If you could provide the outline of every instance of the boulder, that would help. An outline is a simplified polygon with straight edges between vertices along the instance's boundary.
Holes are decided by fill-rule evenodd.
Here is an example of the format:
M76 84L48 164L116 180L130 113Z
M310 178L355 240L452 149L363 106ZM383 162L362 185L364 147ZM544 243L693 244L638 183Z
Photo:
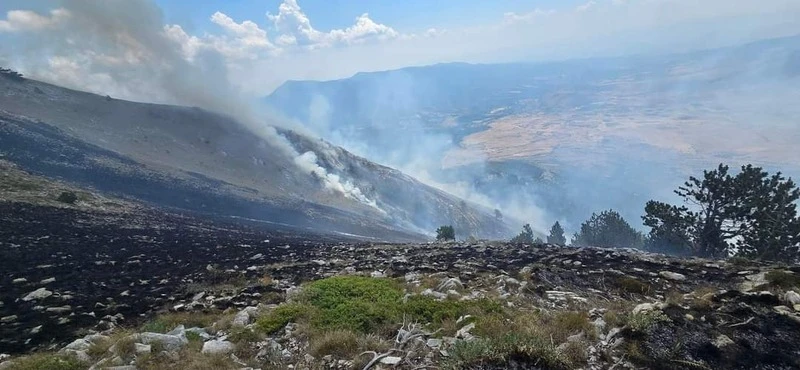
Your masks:
M659 274L660 277L670 280L677 281L684 281L686 280L686 276L682 274L668 271L661 271Z
M462 289L465 287L459 278L448 278L441 281L437 288L438 291L442 291Z
M791 306L794 306L800 304L800 294L794 291L787 291L784 295L784 301Z
M213 340L205 342L203 345L202 352L204 354L227 354L233 352L235 348L234 344L228 341L222 340Z
M249 325L259 309L255 307L250 306L245 308L237 313L232 322L233 327L243 327Z
M82 338L75 340L63 348L63 351L76 351L87 350L91 347L91 343L87 340Z
M29 293L21 299L26 302L34 300L39 300L52 296L53 294L52 292L44 288L40 288L36 290Z
M135 343L135 352L138 354L146 354L151 353L152 348L151 345L147 345L139 343Z
M166 352L175 352L179 350L188 343L188 341L185 336L181 336L148 332L146 333L142 333L137 336L137 340L139 343L146 344L160 343Z

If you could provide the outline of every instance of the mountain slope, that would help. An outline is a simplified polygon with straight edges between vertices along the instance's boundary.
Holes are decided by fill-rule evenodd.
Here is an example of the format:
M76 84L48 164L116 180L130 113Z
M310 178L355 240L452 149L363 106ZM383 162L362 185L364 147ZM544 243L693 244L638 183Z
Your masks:
M361 74L337 81L289 81L265 98L265 103L291 118L306 122L328 140L379 162L395 166L414 163L413 174L424 173L438 182L467 188L464 194L479 194L489 204L504 210L524 205L544 207L546 212L514 212L533 222L562 220L573 230L594 211L610 208L620 209L628 219L639 219L645 202L654 197L666 197L689 176L724 161L734 166L750 163L800 176L800 157L795 149L800 133L797 125L800 109L796 102L800 97L800 35L717 49L679 54L562 61L546 63L493 64L476 65L456 63Z
M258 136L229 117L194 108L129 102L63 88L32 80L16 81L0 77L0 153L29 170L91 185L99 189L131 196L166 206L287 224L333 232L348 233L384 239L417 239L440 224L452 223L465 230L489 237L507 234L508 230L489 210L466 204L454 197L424 185L390 168L379 166L326 143L284 130L276 131L270 136ZM416 212L404 211L412 199L425 205Z

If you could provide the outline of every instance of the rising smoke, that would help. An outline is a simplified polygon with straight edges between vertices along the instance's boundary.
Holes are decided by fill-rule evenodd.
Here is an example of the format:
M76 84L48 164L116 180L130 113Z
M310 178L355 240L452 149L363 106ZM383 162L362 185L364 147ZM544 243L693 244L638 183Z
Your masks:
M57 83L123 98L139 99L199 107L233 117L284 155L304 173L321 177L325 189L380 210L375 200L368 199L353 182L329 171L320 165L314 152L299 153L292 144L271 125L285 126L291 123L252 109L253 105L229 83L227 67L223 56L215 50L204 49L189 58L181 51L181 46L168 36L161 11L153 2L146 0L64 0L52 2L52 6L60 9L63 19L51 28L29 35L20 48L12 51L12 62L27 74ZM87 76L88 80L77 80L77 76Z

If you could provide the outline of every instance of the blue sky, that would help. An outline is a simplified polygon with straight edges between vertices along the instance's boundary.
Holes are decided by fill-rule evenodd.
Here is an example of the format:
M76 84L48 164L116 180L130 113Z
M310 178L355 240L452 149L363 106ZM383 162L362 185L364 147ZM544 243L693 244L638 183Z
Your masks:
M417 0L397 1L363 0L1 0L0 5L0 64L17 68L29 76L75 88L141 100L169 96L152 77L171 68L215 68L213 74L226 76L227 83L249 96L264 96L286 81L302 79L323 80L345 78L356 73L449 62L493 63L512 62L531 62L637 54L660 54L725 46L800 33L800 0Z
M392 25L395 29L410 32L435 27L440 28L445 27L449 28L470 26L481 23L489 23L501 18L505 12L522 12L531 11L537 8L558 9L574 7L583 2L572 0L428 0L387 1L382 0L300 0L300 4L315 26L322 31L348 27L357 16L367 12L374 21ZM180 24L191 30L206 31L212 32L213 28L208 22L209 16L218 10L222 10L234 19L250 19L263 26L267 26L266 12L276 13L281 0L199 0L193 1L171 0L157 0L156 3L163 9L167 22Z

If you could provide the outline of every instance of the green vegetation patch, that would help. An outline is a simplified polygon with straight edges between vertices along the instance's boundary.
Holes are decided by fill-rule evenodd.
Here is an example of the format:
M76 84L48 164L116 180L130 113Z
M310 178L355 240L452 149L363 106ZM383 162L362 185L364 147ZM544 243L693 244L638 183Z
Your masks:
M265 332L272 333L283 328L288 322L303 322L308 324L314 329L320 331L348 330L358 333L369 333L380 332L388 328L394 329L405 320L438 325L447 320L455 320L464 315L502 311L502 305L496 302L487 300L467 301L444 300L438 301L430 297L414 295L404 300L404 292L400 284L391 279L354 276L338 276L312 282L306 285L296 302L281 305L256 320L259 328Z
M49 354L35 354L13 360L12 364L4 369L11 370L78 370L83 369L87 366L82 364L76 359L68 356Z
M507 364L511 360L526 364L536 364L537 367L551 369L570 369L575 366L568 358L560 353L552 343L549 337L535 333L511 332L498 337L456 342L450 350L450 357L446 360L444 368L451 369L478 368Z

